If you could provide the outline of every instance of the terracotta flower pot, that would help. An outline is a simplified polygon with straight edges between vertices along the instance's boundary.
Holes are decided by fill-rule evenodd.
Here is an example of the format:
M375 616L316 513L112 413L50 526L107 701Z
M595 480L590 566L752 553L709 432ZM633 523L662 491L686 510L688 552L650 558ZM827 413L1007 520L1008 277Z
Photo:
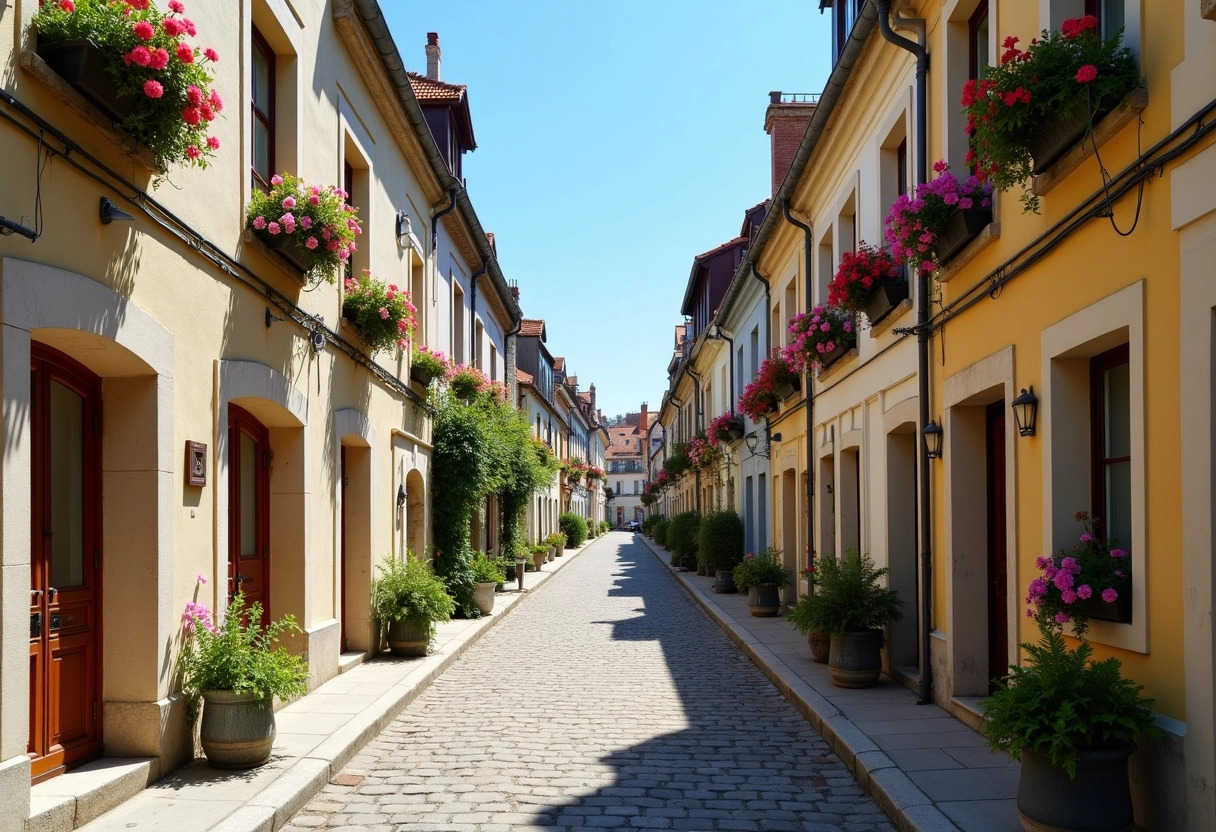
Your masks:
M720 569L715 572L715 582L713 588L713 592L721 594L729 594L737 592L737 588L734 583L733 578L733 574L731 570Z
M813 660L817 663L825 663L829 662L831 637L829 633L816 632L814 631L808 634L808 643Z

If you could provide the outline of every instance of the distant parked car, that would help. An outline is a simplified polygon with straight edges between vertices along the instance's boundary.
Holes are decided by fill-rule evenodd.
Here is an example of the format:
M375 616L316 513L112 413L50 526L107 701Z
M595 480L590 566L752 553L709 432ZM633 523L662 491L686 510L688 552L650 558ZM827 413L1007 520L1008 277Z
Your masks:
M630 530L637 533L640 529L640 523L636 520L632 520L629 524Z

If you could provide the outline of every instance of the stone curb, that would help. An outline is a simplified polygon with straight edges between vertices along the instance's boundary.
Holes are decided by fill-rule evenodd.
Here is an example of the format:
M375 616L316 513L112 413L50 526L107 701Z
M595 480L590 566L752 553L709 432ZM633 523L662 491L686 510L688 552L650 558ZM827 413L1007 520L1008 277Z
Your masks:
M555 569L546 573L547 577L498 614L484 618L465 640L447 653L427 657L439 659L425 675L387 693L299 760L214 828L223 832L275 832L282 827L332 780L359 750L374 738L489 630L503 620L527 598L544 587L559 570ZM575 551L567 549L563 557L563 565L605 538L600 534Z
M865 789L902 832L960 832L959 828L878 747L874 741L813 688L791 672L781 673L786 666L766 646L751 639L735 627L733 617L682 579L666 558L667 553L643 535L638 535L645 545L684 590L765 675L828 743Z

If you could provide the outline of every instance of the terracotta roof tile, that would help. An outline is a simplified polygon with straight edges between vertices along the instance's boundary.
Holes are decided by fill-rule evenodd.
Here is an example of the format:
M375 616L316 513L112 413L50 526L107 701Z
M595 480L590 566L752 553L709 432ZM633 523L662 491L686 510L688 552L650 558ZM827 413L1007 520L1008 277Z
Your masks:
M554 358L554 369L558 371L564 371L565 365L565 358L560 356Z
M452 84L429 78L418 73L407 72L416 98L421 102L458 103L466 93L467 85Z
M522 384L532 384L534 380L533 376L525 371L517 369L516 372L518 382Z
M747 237L739 236L712 249L696 256L693 260L699 260L707 258L747 241Z
M544 337L545 321L542 319L525 319L521 321L519 336L524 337Z

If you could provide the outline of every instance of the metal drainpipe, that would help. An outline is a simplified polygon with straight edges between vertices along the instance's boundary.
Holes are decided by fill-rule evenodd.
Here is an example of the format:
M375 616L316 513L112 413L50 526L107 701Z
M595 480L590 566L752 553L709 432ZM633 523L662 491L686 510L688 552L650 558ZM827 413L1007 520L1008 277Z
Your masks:
M931 663L929 659L930 639L930 619L932 607L932 516L930 462L922 450L918 457L919 514L921 571L920 640L918 704L928 704L932 697ZM879 30L884 39L913 55L916 59L915 80L916 93L915 126L917 146L916 167L916 181L918 186L927 182L927 76L929 57L923 45L895 33L890 26L890 0L875 0ZM928 280L922 273L919 277L917 314L919 422L921 430L930 421L929 346L930 293ZM901 20L901 24L916 26L916 22Z
M438 291L438 265L437 250L438 220L456 208L457 189L454 185L448 190L449 202L446 207L432 212L430 222L430 250L427 255L434 259L433 270L434 278L433 282L434 290L432 294L432 305L437 307Z
M769 319L771 312L771 287L769 279L765 277L759 272L754 263L751 263L751 269L753 276L763 284L765 293L765 349L763 358L767 359L771 353L772 345L772 339L771 326Z
M807 459L806 464L806 496L807 554L810 558L814 553L814 512L813 507L814 485L813 434L814 423L813 416L813 381L812 374L808 372L805 386L806 418L805 438ZM804 284L807 312L813 308L813 296L811 282L812 275L811 270L813 247L812 243L813 233L811 226L798 220L791 213L788 199L782 199L783 214L787 222L802 230L804 237Z
M730 409L732 413L734 412L735 400L735 380L734 349L733 338L724 334L720 326L715 324L713 333L707 336L717 340L725 340L728 344L728 360L730 391Z
M704 418L704 412L702 403L701 378L690 366L687 371L694 381L694 435L702 429ZM699 466L695 474L695 498L696 510L699 516L702 510L701 499L701 472Z

